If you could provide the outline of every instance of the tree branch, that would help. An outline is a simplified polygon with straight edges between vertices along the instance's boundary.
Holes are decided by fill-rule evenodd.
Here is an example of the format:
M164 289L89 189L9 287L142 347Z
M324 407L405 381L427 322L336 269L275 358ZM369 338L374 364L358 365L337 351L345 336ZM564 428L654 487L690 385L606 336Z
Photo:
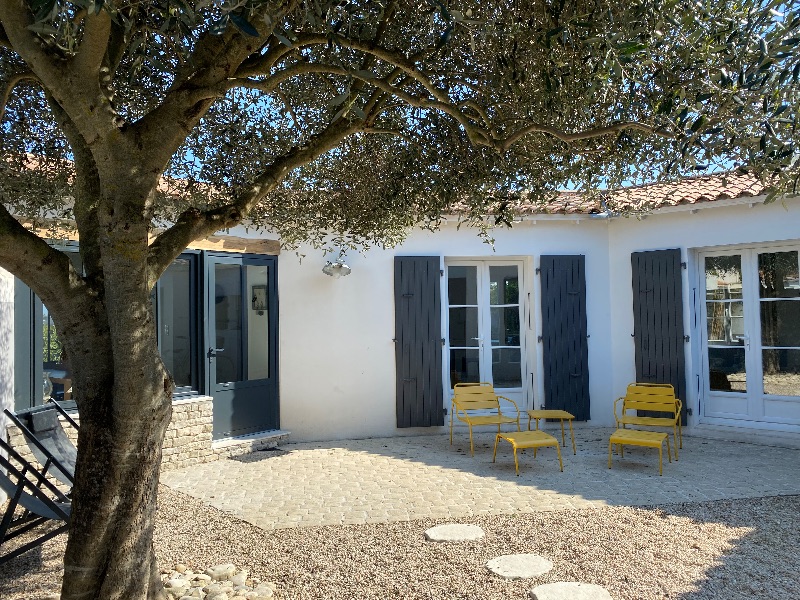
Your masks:
M27 3L16 1L0 2L0 21L9 44L42 80L46 86L58 79L63 70L63 65L44 50L39 40L34 33L26 28L34 22L32 16L26 7Z
M7 105L14 88L22 81L26 80L39 81L35 74L29 71L28 71L12 76L7 83L3 91L2 97L0 97L0 123L3 121Z
M243 62L268 41L278 23L298 4L299 0L293 0L286 2L264 2L250 19L260 34L258 38L245 35L231 24L222 35L205 34L201 36L186 64L186 68L176 73L173 84L161 103L131 127L127 133L146 147L158 149L149 153L146 168L153 171L162 170L189 133L200 121L218 95L220 87L232 76ZM271 24L267 24L263 18L268 13L271 17Z
M98 14L88 14L84 22L84 30L82 40L75 57L73 61L76 71L85 77L94 79L98 77L100 68L107 52L111 30L111 15L105 10L101 10Z
M614 124L571 133L567 133L554 127L538 124L529 125L524 127L505 138L496 140L495 145L499 150L506 151L521 138L531 133L542 133L556 138L567 144L577 141L599 137L626 130L633 130L668 138L675 139L674 135L667 132L642 123L634 122L621 122Z
M309 163L335 147L347 136L363 129L363 124L340 118L304 145L293 149L273 162L252 184L230 203L220 207L203 211L192 209L185 211L174 225L160 234L150 246L148 256L148 281L152 286L171 263L192 241L204 238L222 229L229 228L240 223L258 202L275 189L292 169Z
M11 215L4 206L0 203L0 265L28 285L48 306L63 302L71 289L70 272L77 276L68 257L63 253L51 247L43 240L27 229Z

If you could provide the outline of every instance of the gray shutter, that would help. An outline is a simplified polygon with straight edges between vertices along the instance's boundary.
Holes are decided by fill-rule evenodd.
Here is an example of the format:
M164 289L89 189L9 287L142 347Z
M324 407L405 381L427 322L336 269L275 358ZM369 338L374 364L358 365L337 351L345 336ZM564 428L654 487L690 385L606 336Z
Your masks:
M395 305L396 395L397 427L444 426L443 402L440 261L439 257L395 257L394 277Z
M670 383L675 389L676 397L683 401L683 420L686 415L686 383L684 354L683 299L681 252L678 248L654 251L636 252L631 254L634 322L635 359L637 383Z
M589 420L590 414L586 302L585 257L581 256L542 256L540 264L542 303L542 340L543 346L545 407L549 409L559 409L568 411L581 421Z

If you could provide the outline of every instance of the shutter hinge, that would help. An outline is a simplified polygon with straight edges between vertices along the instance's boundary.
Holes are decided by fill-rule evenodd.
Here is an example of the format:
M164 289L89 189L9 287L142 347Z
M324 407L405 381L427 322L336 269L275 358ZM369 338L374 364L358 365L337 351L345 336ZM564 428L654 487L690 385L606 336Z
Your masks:
M415 295L412 293L406 293L401 295L403 296L401 297L412 297Z
M687 344L690 340L690 336L688 335L684 335L683 338L684 342L687 342Z
M445 275L445 271L442 269L440 269L440 276L444 276Z
M683 269L687 269L688 267L687 262L680 262L681 266Z
M448 409L447 407L443 407L443 414L446 416L448 413Z
M446 342L445 338L441 338L441 342L442 346L445 346Z
M537 340L540 344L543 340L543 336L541 335L540 335L538 337L537 335Z
M535 272L536 274L540 274L541 273L541 269L540 267L536 267Z
M693 409L691 408L687 408L687 415L689 416L693 415Z

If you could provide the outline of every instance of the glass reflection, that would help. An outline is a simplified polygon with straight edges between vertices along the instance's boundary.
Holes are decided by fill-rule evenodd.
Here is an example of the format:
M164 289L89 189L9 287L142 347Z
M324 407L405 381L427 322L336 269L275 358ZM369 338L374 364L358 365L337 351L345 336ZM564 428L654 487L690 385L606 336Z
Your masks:
M491 346L520 346L520 327L519 306L511 307L493 307L490 309L491 313Z
M490 304L494 305L513 304L519 304L519 288L518 267L515 265L507 266L490 266Z
M264 265L247 265L245 268L246 284L249 295L249 300L246 320L247 324L247 380L265 379L269 377L269 308L268 267Z
M800 347L800 302L789 300L779 300L762 302L760 308L762 345L770 347L784 347L789 346Z
M458 307L449 309L449 345L455 347L473 347L478 346L478 311L477 307Z
M242 316L242 277L241 266L237 264L215 264L215 303L214 312L216 336L216 383L223 383L241 381L243 372L242 357Z
M451 305L477 305L477 266L450 266L448 269L448 303Z
M758 255L759 285L760 298L800 298L800 270L798 266L798 252L793 250L788 252L762 253Z
M742 298L742 288L741 255L728 255L726 256L714 256L705 258L706 289L707 300L721 300Z
M176 387L188 387L192 385L192 336L190 283L191 279L190 264L189 259L177 259L168 268L159 281L157 288L158 300L157 305L158 309L159 345L162 358L167 369L173 376Z
M492 350L492 363L493 383L496 388L518 388L522 386L521 375L521 354L519 348L500 348Z
M710 390L715 391L729 391L742 392L746 391L745 348L708 348L709 364L709 374Z
M743 302L739 301L730 302L706 302L708 343L716 345L741 345L744 332L744 319Z
M450 352L450 370L451 388L458 383L475 383L480 382L479 361L479 350L475 349L452 349Z
M785 396L800 396L800 349L787 349L775 350L766 350L762 351L763 374L763 390L765 394Z

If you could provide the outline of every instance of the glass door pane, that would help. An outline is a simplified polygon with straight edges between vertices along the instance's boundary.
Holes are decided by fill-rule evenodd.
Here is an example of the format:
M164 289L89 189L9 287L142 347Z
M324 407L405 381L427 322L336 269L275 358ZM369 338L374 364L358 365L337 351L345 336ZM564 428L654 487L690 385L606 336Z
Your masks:
M768 395L791 396L800 396L800 271L797 251L759 253L758 257L759 299L763 393Z
M243 380L243 339L242 278L241 265L235 264L214 264L214 272L215 284L214 293L214 305L213 309L215 332L215 346L213 351L216 358L216 381L218 385Z
M268 300L270 292L268 280L268 267L264 265L245 265L246 284L250 300L247 315L247 380L264 379L270 377L269 364L269 346L268 342L270 313Z
M196 326L192 301L193 283L193 274L191 261L187 258L179 258L174 261L161 277L156 287L157 301L158 342L161 355L165 365L174 378L176 388L197 389L195 337Z
M449 314L448 339L450 350L450 382L451 388L458 383L473 383L481 381L479 316L478 297L478 266L449 266L447 270L448 274L448 310Z
M493 266L489 265L489 293L491 332L491 347L492 381L496 388L517 388L522 386L521 357L520 311L519 275L517 265Z
M742 256L738 255L715 256L705 257L707 338L708 346L708 378L711 391L728 392L747 392L746 355L749 345L749 338L746 334L742 284Z

